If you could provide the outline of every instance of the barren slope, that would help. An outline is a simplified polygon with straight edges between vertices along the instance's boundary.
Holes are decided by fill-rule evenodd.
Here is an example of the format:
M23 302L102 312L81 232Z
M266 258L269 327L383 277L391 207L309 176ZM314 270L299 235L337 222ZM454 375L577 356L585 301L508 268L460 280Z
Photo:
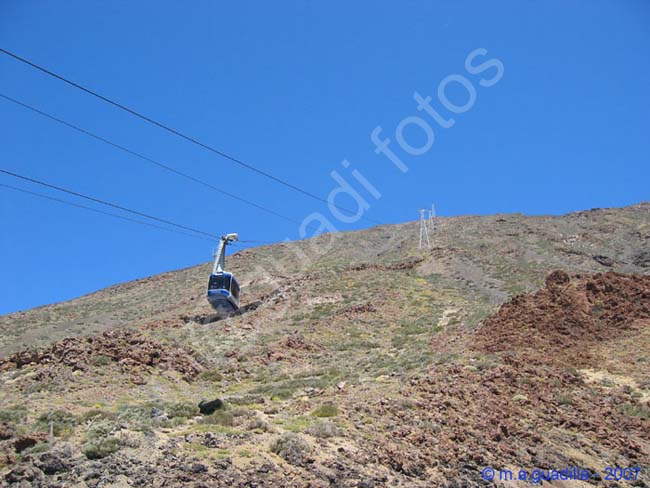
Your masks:
M33 478L46 487L58 478L93 486L109 486L130 479L134 485L170 484L288 486L409 486L480 485L481 466L561 468L571 464L596 471L608 465L648 464L649 329L647 275L650 270L650 204L595 210L554 217L506 216L439 218L430 251L417 251L417 222L248 250L232 256L228 262L243 284L245 314L215 323L203 296L208 264L109 288L85 297L0 318L1 363L0 428L8 482ZM212 416L196 416L198 400L219 398L227 403ZM564 270L542 291L512 301L487 321L483 321L514 295L544 287L546 276L556 270ZM565 336L590 354L571 354L571 348L555 347ZM59 426L53 443L42 442L50 421ZM35 445L19 452L14 443L32 436ZM638 276L608 274L590 278L571 277L609 271ZM589 300L600 297L593 317ZM611 313L624 318L612 323ZM90 336L60 341L65 336ZM26 346L43 348L29 353ZM61 469L47 469L48 461Z

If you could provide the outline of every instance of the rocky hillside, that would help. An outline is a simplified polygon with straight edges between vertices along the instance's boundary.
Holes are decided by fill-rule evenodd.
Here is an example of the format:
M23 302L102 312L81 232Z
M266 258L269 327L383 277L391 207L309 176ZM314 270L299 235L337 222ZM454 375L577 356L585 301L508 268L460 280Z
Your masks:
M609 466L650 467L650 203L619 209L597 209L555 217L506 216L438 218L430 251L417 250L417 222L246 250L232 256L228 263L243 284L243 314L217 321L203 297L209 264L112 287L72 301L0 317L0 468L5 483L27 486L271 486L482 486L485 467L499 470L584 468L593 477ZM635 480L602 481L603 486L649 486L647 470Z

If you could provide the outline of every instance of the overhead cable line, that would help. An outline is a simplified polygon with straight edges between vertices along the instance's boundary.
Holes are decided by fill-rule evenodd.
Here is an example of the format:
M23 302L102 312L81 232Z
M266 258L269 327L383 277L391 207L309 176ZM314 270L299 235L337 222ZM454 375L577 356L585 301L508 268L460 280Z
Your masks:
M145 161L155 165L165 170L218 192L222 194L280 218L291 222L300 226L300 222L261 205L255 203L249 200L224 190L193 176L178 170L168 165L123 146L94 133L41 110L2 93L0 93L0 97L6 100L29 110L58 123L95 139Z
M0 187L9 189L26 194L53 201L70 206L83 209L108 216L130 222L170 232L202 240L213 242L214 240L201 236L182 231L161 226L151 223L135 219L114 213L105 211L62 199L16 187L11 185L4 184L0 184Z
M0 168L0 172L13 177L66 193L97 203L114 208L143 217L192 232L215 239L220 239L217 235L205 232L201 230L180 224L145 213L94 197L90 196L68 189L64 188L26 176L17 174L7 170Z
M351 214L356 213L346 208L336 205L317 195L260 169L240 159L230 155L179 131L154 119L94 91L86 87L33 62L14 53L0 47L0 52L67 84L99 99L111 105L196 145L262 176L313 199L327 204ZM363 219L375 224L382 224L367 217L363 217Z
M6 184L0 183L0 188L5 188L14 191L63 204L122 220L153 228L210 242L214 242L214 239L209 238L175 229L161 226L151 223L110 212L55 197ZM249 244L254 244L271 245L275 243L270 241L250 240L240 240L236 243Z

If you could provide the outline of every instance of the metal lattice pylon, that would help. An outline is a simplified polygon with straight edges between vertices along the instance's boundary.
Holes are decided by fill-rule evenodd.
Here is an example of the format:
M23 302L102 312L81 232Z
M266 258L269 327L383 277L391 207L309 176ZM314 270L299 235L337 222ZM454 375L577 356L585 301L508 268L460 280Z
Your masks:
M433 204L432 203L431 210L429 210L429 228L432 232L435 231L435 222L434 220L436 216L435 205Z
M425 214L427 210L422 208L420 211L420 232L419 245L419 249L422 249L424 241L426 245L430 250L431 246L429 236L427 221Z

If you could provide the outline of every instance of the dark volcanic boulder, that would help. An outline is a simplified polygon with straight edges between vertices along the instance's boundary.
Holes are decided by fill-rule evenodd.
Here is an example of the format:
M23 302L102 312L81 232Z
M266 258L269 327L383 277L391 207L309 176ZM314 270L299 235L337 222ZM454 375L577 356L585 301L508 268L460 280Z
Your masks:
M52 475L64 472L69 471L70 468L66 460L64 460L63 456L58 453L51 452L47 452L42 454L36 462L36 466L41 470L47 475Z
M547 276L545 281L548 288L559 287L566 285L570 283L570 279L569 275L565 272L561 270L556 270L551 273Z
M637 266L646 268L650 266L650 251L640 251L635 254L632 258L633 264Z
M6 423L0 423L0 440L4 440L11 439L16 433L15 428L12 426Z
M597 255L592 257L597 262L603 266L608 267L612 267L615 263L615 261L611 258L607 256L601 255Z
M211 415L216 411L221 409L224 407L224 403L221 399L216 399L211 401L202 400L198 405L201 414L206 415Z
M29 482L33 486L39 486L38 482L44 478L42 471L33 466L27 465L20 465L5 475L5 480L10 484Z

